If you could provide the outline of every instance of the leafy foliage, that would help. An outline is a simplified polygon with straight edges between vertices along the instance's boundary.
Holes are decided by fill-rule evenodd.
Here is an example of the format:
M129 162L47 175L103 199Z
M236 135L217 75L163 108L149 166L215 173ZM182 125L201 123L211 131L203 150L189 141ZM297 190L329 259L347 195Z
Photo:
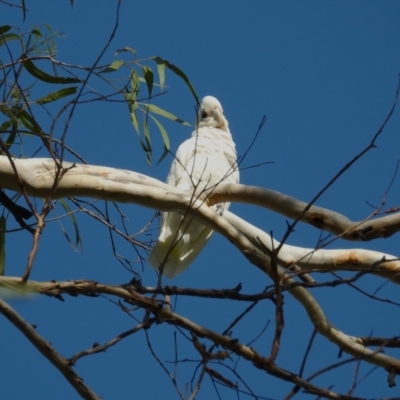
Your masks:
M127 103L132 123L149 163L152 161L152 135L149 123L149 117L159 132L165 149L159 161L165 157L171 147L166 129L154 114L161 116L181 124L190 125L168 111L153 104L154 88L157 87L162 95L165 85L165 68L167 67L184 81L198 103L197 95L187 76L178 68L157 56L141 60L136 58L136 51L128 46L115 52L115 55L129 54L133 55L133 59L124 60L120 58L112 61L108 64L83 67L62 62L57 59L57 49L56 42L61 39L61 34L55 31L48 25L33 28L30 32L22 33L8 25L0 27L0 43L6 50L1 62L0 72L2 76L0 87L4 93L0 111L5 120L1 122L0 135L9 135L5 141L9 149L18 135L20 139L29 135L39 136L46 148L50 148L54 157L62 158L64 152L59 152L59 144L63 144L67 131L62 132L61 142L54 146L54 126L64 113L68 122L77 104L84 94L93 101L106 99L110 102L112 97L121 96ZM58 107L50 129L45 129L37 115L37 110L50 103L56 103ZM112 89L113 95L102 95L100 91L92 89L95 80L100 84ZM155 82L155 76L148 63L154 60L157 65L158 82ZM147 96L143 97L142 85L146 88ZM66 88L59 88L59 85L72 85ZM108 75L117 75L109 79Z
M100 66L99 59L91 66L72 65L57 58L57 42L63 39L61 34L47 25L36 26L23 34L19 29L6 25L0 27L0 46L2 50L0 62L0 87L2 94L2 100L0 106L0 126L1 154L7 154L18 157L24 157L25 141L33 139L36 146L34 153L38 153L43 149L55 159L63 160L65 150L78 157L79 161L86 162L75 151L67 146L65 141L68 133L69 123L77 105L84 97L86 101L122 101L126 103L133 128L146 155L148 163L152 162L153 144L153 129L156 128L160 134L164 149L158 163L169 153L170 143L167 131L158 116L185 125L189 124L173 114L152 103L157 88L157 95L163 94L165 86L165 68L167 67L184 81L197 102L197 95L189 80L182 71L157 56L138 60L136 51L128 46L114 52L118 58ZM75 238L72 239L60 221L60 228L71 247L75 249L82 245L78 223L66 200L60 200L59 203L65 212L72 225ZM9 214L2 214L1 224L3 228L0 233L0 272L4 272L6 224ZM157 68L156 78L150 66L156 61ZM55 129L61 122L65 125L61 132Z

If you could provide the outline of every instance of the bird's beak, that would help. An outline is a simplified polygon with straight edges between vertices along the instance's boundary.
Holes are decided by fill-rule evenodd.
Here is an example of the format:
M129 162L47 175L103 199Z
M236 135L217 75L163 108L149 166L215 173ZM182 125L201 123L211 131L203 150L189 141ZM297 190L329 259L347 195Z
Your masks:
M218 123L219 125L221 122L221 114L218 109L214 109L213 112L213 117Z

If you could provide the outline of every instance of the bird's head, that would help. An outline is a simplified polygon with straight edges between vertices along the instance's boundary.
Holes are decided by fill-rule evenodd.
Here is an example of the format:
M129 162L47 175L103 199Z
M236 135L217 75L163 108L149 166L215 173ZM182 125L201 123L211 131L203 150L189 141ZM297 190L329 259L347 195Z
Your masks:
M213 127L221 129L229 132L228 123L224 116L222 107L219 101L215 97L211 96L207 96L202 99L198 114L198 127Z

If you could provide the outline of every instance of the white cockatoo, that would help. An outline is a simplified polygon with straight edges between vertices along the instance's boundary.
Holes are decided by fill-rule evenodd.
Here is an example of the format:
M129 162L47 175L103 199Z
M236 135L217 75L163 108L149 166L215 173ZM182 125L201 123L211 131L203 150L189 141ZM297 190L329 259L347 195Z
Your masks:
M196 193L204 189L214 187L221 182L228 183L239 183L239 174L235 146L220 102L212 96L205 96L201 103L197 119L196 130L192 133L192 137L180 145L173 162L167 179L167 183L184 191L192 191L196 188ZM149 262L154 269L162 269L165 276L170 279L183 272L199 254L210 238L213 231L189 215L184 216L174 212L163 212L159 237L149 257ZM229 203L213 205L214 210L222 215L223 211L229 207Z

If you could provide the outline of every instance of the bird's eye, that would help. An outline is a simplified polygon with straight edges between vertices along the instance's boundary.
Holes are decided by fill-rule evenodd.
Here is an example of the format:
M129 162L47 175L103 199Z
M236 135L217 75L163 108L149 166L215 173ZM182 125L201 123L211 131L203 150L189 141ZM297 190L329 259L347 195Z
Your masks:
M203 119L207 118L207 114L204 110L201 114L202 119Z

